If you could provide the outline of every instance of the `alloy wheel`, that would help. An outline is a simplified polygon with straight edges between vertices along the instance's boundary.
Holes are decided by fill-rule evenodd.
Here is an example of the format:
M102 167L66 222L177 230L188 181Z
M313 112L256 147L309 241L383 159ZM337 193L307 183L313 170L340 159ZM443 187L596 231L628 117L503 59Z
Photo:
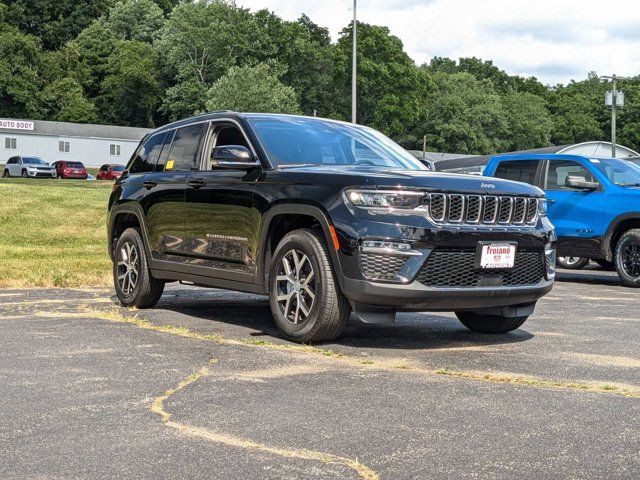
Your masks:
M570 256L566 257L560 257L560 258L565 264L570 265L574 265L578 263L581 259L583 257L579 257Z
M623 247L621 258L621 262L623 269L627 275L631 277L636 278L640 277L640 244L636 243L629 243Z
M136 287L139 277L139 254L136 246L132 243L128 241L121 245L117 267L117 280L120 288L123 293L128 296L132 294Z
M277 294L276 300L283 316L291 323L296 325L307 320L311 313L315 302L317 287L316 282L317 278L311 262L307 255L297 249L291 249L284 255L278 267L276 280Z

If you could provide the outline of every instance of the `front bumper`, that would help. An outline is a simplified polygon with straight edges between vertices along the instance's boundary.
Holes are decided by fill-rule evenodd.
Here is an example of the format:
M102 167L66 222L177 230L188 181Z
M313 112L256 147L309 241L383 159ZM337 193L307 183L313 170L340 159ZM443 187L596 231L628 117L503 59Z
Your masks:
M55 178L56 176L56 171L41 171L27 170L27 174L29 177L36 178Z
M435 288L426 286L416 281L406 284L393 284L343 278L342 288L343 292L352 303L361 306L383 308L402 311L474 311L491 308L534 303L552 289L553 280L544 280L535 285L502 287Z

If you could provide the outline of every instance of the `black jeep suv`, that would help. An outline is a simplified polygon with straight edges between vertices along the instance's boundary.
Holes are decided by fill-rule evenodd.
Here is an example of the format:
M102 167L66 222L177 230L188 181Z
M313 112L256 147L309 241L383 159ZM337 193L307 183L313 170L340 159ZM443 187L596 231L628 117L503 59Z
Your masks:
M108 236L115 288L122 305L150 308L159 300L167 280L268 295L275 322L286 338L305 342L337 338L352 311L364 322L391 323L397 311L454 311L462 323L474 332L501 333L518 328L534 310L535 302L552 288L555 260L555 233L545 214L546 204L542 190L522 183L463 175L434 173L385 136L370 128L332 120L286 115L216 112L176 122L153 131L142 140L121 178L115 184L109 201Z

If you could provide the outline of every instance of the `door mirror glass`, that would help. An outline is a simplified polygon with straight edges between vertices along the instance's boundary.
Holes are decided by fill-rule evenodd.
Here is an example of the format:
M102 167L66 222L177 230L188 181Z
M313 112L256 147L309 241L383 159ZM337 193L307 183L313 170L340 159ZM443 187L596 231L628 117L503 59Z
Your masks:
M565 179L565 186L568 188L584 190L599 190L599 182L587 181L584 177L576 176L570 176L568 175Z
M240 145L226 145L224 146L214 147L211 152L211 159L210 159L212 168L251 168L259 165L259 163L247 147Z

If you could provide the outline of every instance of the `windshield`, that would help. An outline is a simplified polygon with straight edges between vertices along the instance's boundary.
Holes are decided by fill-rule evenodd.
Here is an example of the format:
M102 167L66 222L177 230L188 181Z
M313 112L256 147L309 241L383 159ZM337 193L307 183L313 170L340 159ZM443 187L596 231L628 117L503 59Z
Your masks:
M295 117L265 117L256 116L249 120L271 162L277 166L306 165L304 164L341 166L350 165L380 166L415 170L428 170L421 163L405 150L387 137L372 129L365 127L313 118Z
M112 171L120 172L124 171L125 167L121 165L117 165L112 167Z
M618 159L591 159L591 163L613 183L619 186L640 186L640 167L632 162Z
M24 164L26 164L47 165L47 163L40 159L36 157L23 157L22 160Z

